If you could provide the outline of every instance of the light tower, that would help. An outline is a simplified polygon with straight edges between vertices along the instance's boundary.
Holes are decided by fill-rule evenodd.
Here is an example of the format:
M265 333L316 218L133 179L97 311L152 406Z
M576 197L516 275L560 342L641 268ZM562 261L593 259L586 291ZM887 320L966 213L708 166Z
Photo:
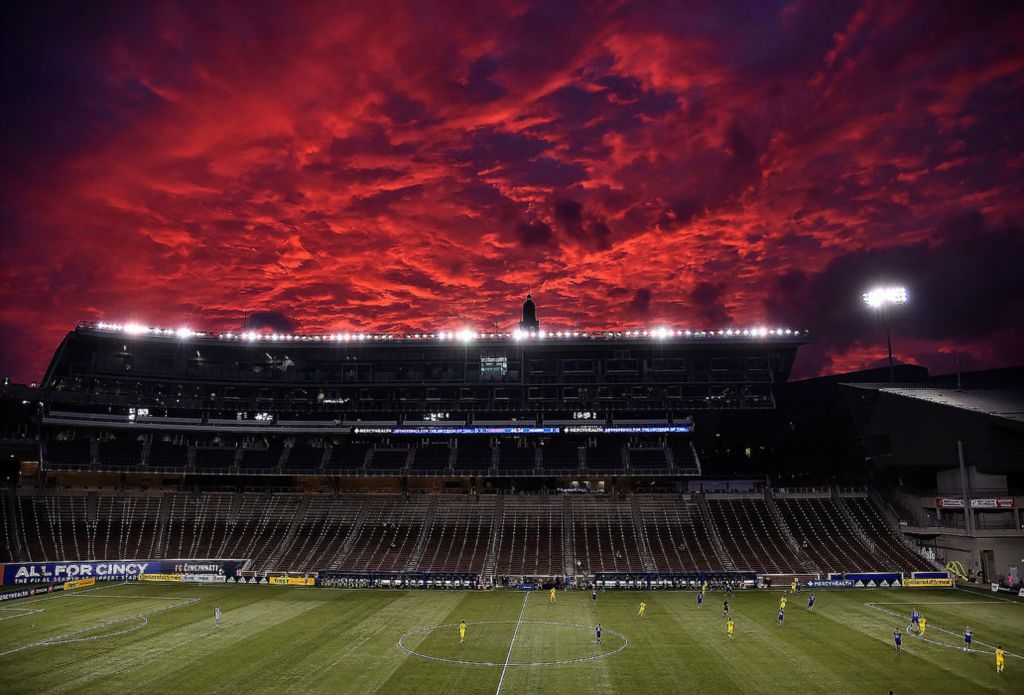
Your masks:
M890 383L894 383L894 365L890 326L890 313L893 308L908 303L909 297L906 288L902 286L888 286L875 288L862 294L862 300L870 308L881 312L885 324L888 356Z

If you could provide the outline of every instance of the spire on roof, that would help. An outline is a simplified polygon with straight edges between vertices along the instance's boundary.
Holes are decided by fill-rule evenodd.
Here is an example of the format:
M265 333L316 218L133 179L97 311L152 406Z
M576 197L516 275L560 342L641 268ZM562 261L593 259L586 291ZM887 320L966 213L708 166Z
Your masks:
M536 305L533 300L531 291L527 296L522 308L522 319L519 325L520 329L526 331L538 331L540 325L536 315Z

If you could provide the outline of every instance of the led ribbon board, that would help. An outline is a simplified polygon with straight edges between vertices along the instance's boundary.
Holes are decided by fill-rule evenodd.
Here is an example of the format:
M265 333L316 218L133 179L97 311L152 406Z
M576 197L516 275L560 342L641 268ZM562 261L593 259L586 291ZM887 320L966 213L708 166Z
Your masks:
M423 427L353 427L353 434L379 434L425 436L430 435L515 435L572 434L653 434L686 433L691 431L691 426L668 425L646 426L639 425L631 426L580 425L560 427L555 426L489 427L458 426L452 427L437 426Z

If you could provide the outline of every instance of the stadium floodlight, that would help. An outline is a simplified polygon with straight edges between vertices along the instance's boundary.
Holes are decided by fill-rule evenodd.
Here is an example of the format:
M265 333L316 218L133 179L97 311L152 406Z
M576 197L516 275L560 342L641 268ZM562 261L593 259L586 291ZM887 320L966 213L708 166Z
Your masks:
M872 308L883 308L893 305L898 305L907 303L909 298L906 288L901 286L891 286L889 287L878 287L862 294L862 298L865 304Z
M663 327L658 327L653 330L653 335L659 339L663 340L669 336L670 332L668 329L662 326Z
M180 327L175 331L175 335L180 339L187 339L195 335L194 331L187 327Z
M146 327L140 324L134 323L129 323L124 326L124 332L130 335L139 335L147 331Z
M904 286L882 286L870 290L862 294L863 303L872 309L880 310L885 323L890 383L894 383L894 364L890 324L890 310L909 302L909 294Z
M513 333L513 339L517 341L523 340L527 336L521 329L516 329Z
M476 338L476 333L471 330L467 328L462 328L457 333L457 337L460 342L464 343L468 343L472 341Z

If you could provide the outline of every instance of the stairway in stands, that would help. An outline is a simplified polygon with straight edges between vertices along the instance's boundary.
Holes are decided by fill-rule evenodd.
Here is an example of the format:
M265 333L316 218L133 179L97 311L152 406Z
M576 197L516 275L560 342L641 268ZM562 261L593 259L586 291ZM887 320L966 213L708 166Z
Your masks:
M640 510L639 501L637 495L631 495L629 499L631 514L635 530L635 536L637 539L641 558L645 570L649 572L658 571L651 552L649 540Z
M572 536L572 531L574 526L572 508L569 494L563 497L563 532L562 536L563 552L563 576L568 577L575 576L576 572L575 563L575 554Z
M415 547L405 567L405 571L412 571L416 570L421 560L426 542L430 534L434 521L440 498L439 496L434 496L429 502L429 506L425 516L420 534Z
M731 557L726 551L722 543L711 512L706 499L703 494L696 494L695 496L702 515L706 522L707 530L716 552L721 561L725 571L736 571L736 566Z
M500 547L500 536L502 532L503 505L504 499L504 495L498 495L495 504L491 529L491 537L486 552L483 574L484 578L493 578L495 574L495 569L497 561L498 550Z
M293 518L286 531L280 539L275 548L263 564L263 568L270 570L275 570L283 555L289 550L295 542L297 532L304 521L311 502L311 497L307 496L303 496L299 501L298 505ZM286 570L290 568L280 568Z
M776 504L770 490L766 489L764 495L766 505L779 529L781 529L787 543L794 553L796 557L800 562L808 571L820 573L820 569L802 547L797 542Z
M325 566L333 568L339 567L342 560L349 553L362 532L362 527L367 515L365 514L366 503L364 500L363 509L350 529L348 535L338 551Z
M23 557L21 547L17 516L15 509L16 500L14 490L7 490L2 493L2 508L0 514L6 541L6 548L0 548L0 562L13 562Z
M879 548L865 532L844 503L833 487L831 495L832 499L840 513L857 535L863 544L876 556L881 554Z

